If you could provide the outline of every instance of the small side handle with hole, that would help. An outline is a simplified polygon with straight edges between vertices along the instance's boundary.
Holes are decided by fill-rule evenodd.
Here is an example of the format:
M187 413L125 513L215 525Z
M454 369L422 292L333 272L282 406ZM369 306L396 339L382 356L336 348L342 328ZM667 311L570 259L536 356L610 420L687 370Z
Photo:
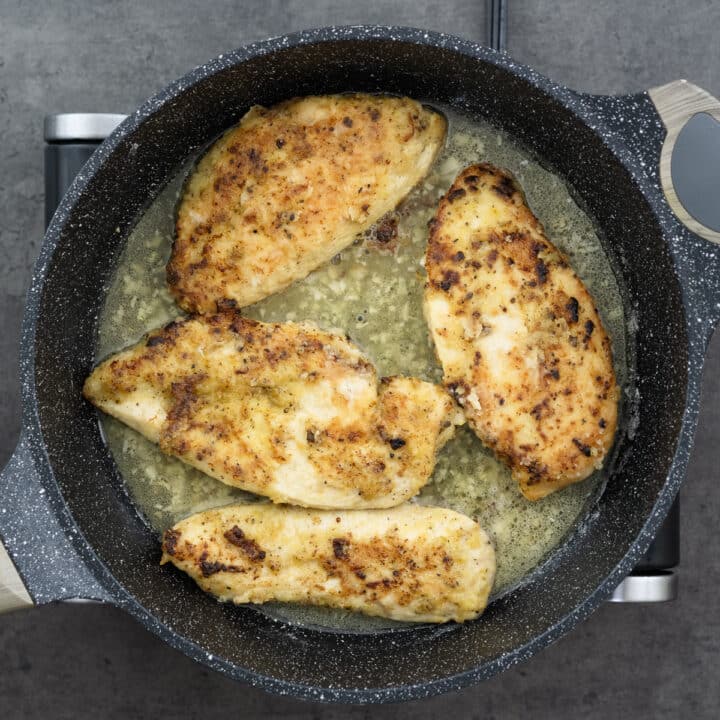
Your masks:
M662 187L669 205L680 221L698 236L715 243L720 243L720 101L704 90L685 80L679 80L651 89L648 93L660 116L667 132L661 153L659 173Z

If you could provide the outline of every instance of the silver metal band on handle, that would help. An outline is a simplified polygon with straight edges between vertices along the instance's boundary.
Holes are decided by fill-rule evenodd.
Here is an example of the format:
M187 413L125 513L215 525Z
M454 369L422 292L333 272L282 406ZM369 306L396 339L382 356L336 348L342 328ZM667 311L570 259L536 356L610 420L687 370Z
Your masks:
M617 603L654 603L671 601L677 598L678 579L676 574L670 571L649 575L630 575L621 582L615 590L609 601Z
M101 141L111 134L115 129L127 116L121 114L99 113L62 113L58 114L47 115L44 120L44 138L46 142Z

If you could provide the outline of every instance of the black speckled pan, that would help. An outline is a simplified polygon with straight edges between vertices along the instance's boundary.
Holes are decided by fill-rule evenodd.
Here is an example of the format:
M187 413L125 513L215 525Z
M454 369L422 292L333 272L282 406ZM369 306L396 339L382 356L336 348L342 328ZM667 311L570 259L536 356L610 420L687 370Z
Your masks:
M488 677L528 657L572 628L606 598L646 549L671 504L684 475L698 411L701 368L707 341L720 315L720 250L682 225L667 204L657 171L666 130L651 96L597 97L577 94L488 49L452 37L404 28L352 27L311 31L262 42L217 58L166 88L129 117L92 157L61 204L47 232L28 297L22 344L24 431L15 454L0 478L0 528L5 546L35 603L71 598L92 598L118 605L178 649L218 671L278 693L345 702L399 701L453 690ZM80 395L81 384L92 367L97 320L116 257L139 214L186 158L257 103L269 105L294 95L348 91L386 91L435 101L486 118L512 133L567 179L603 233L636 320L629 332L636 351L637 428L619 440L620 459L603 495L583 526L529 583L494 603L480 620L463 625L355 635L289 626L251 609L218 604L179 573L159 566L159 543L130 505L100 434L96 414Z

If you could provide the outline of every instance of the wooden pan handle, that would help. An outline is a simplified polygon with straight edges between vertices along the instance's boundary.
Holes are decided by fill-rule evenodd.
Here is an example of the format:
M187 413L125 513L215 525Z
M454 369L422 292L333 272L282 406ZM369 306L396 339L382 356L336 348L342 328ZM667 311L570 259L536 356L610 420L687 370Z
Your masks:
M34 604L26 589L24 584L11 559L7 552L0 542L0 613L31 606Z
M662 148L660 160L660 180L668 203L680 221L693 232L699 236L716 243L720 243L720 232L704 225L690 214L683 205L679 198L673 183L671 164L675 144L682 130L690 119L698 113L705 113L720 122L720 101L702 89L684 80L679 80L651 89L648 92L667 130L667 134Z
M111 602L115 599L98 580L101 570L85 561L73 539L78 537L71 527L67 516L61 519L54 510L36 466L29 436L34 431L24 430L16 448L5 468L0 471L0 612L52 602L81 599ZM1 711L0 720L4 720Z

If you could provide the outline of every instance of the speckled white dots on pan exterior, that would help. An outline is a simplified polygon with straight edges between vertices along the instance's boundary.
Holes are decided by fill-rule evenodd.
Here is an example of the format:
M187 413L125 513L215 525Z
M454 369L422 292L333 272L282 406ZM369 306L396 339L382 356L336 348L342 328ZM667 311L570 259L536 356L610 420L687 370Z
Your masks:
M24 433L15 455L0 479L0 532L36 603L76 597L95 598L122 607L170 644L217 671L275 692L317 700L372 703L423 697L463 687L520 662L565 633L603 601L644 552L670 506L684 475L698 411L700 378L705 346L720 314L720 255L716 247L685 230L668 208L656 175L664 128L648 94L616 98L579 95L490 50L453 37L406 28L352 27L310 31L258 43L220 56L158 93L122 124L87 163L57 211L46 236L29 294L22 341ZM197 589L189 579L158 565L159 541L132 506L101 436L95 413L80 397L80 387L93 363L98 314L118 252L139 214L183 161L257 103L268 105L289 96L349 90L386 91L451 105L459 111L483 116L508 131L569 182L578 200L597 223L625 294L634 379L623 410L635 420L618 440L611 478L580 528L533 575L531 581L494 603L480 620L465 624L364 633L345 633L285 625L250 608L221 605Z

